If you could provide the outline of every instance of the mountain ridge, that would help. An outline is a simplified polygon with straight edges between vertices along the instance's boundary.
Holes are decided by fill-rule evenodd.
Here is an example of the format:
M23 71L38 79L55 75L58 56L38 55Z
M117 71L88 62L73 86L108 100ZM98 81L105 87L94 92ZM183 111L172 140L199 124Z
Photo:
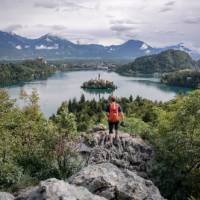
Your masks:
M78 58L117 58L134 59L138 57L146 55L157 54L165 50L172 49L177 49L185 51L195 58L195 59L200 58L200 54L194 52L186 47L181 43L177 45L160 48L155 48L144 42L140 40L129 40L123 43L118 45L114 45L106 46L99 44L76 44L66 39L49 33L42 36L38 38L34 39L23 37L12 32L11 33L7 32L0 31L0 59L6 59L4 60L15 59L26 59L35 58L41 56L47 59L55 59Z

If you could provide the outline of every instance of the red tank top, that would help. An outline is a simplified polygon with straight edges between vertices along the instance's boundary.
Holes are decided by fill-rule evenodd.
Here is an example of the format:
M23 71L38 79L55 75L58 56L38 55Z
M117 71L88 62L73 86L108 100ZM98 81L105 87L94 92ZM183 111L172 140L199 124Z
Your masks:
M115 102L114 102L110 104L109 107L109 113L108 120L111 122L118 122L120 120L119 113L119 104L118 104Z

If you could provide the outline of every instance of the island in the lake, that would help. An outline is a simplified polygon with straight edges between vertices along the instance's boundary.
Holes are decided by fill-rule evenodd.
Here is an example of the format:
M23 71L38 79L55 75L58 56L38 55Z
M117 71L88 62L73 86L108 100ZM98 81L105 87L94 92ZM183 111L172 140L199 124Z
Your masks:
M94 79L92 79L83 83L81 87L81 88L86 89L91 89L106 90L113 90L117 89L117 86L112 82L114 81L112 81L101 79L100 75L99 73L98 78Z

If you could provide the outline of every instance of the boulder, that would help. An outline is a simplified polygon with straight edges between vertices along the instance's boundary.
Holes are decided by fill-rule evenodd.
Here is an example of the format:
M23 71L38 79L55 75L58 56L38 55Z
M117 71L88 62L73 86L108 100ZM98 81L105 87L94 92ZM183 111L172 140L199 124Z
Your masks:
M140 137L136 136L132 136L126 133L119 132L119 140L114 140L112 146L109 145L108 136L106 131L95 131L88 133L91 141L93 141L93 146L89 146L87 141L86 143L80 145L79 152L87 155L87 165L109 162L121 168L129 169L131 171L135 171L141 176L147 178L151 168L152 161L154 154L152 147L141 139ZM80 148L84 146L84 151ZM85 150L87 148L87 153Z
M5 192L0 192L0 200L14 200L14 196L9 193Z
M99 164L91 165L83 169L78 173L73 176L69 179L69 183L74 184L78 186L82 186L88 189L92 193L104 197L109 200L143 200L141 199L150 200L162 200L164 199L160 194L159 190L154 185L151 181L138 176L137 174L126 169L120 169L114 165L110 163L103 163Z
M61 180L59 180L52 178L54 179L49 179L40 183L39 186L33 188L17 197L16 200L106 200L105 198L95 195L89 192L86 188L82 187L75 186Z

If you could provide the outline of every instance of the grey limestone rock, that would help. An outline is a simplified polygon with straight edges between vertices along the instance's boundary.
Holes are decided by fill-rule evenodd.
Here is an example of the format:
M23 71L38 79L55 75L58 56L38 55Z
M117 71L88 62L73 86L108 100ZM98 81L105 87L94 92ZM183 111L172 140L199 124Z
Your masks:
M86 188L82 187L75 186L61 180L58 180L54 178L53 179L49 179L45 181L42 181L37 187L33 188L25 193L22 194L15 199L17 200L106 200L105 198L95 195L89 192Z
M81 170L81 171L70 178L69 181L71 184L75 184L79 186L82 186L86 188L91 192L100 196L102 196L109 200L161 200L165 199L161 196L159 191L155 185L149 180L147 180L137 175L137 174L126 169L120 169L114 165L110 163L104 163L100 164L91 165Z
M88 165L109 162L115 165L120 168L127 169L131 171L136 171L140 176L144 177L148 177L149 171L150 173L152 161L154 154L152 147L139 137L128 135L130 134L119 132L119 140L114 140L112 146L109 145L108 136L105 131L98 131L89 133L95 143L94 147L90 147L85 143L83 148L89 150L83 152L82 147L79 152L84 154L85 158L87 158L87 162ZM79 146L81 147L83 146L83 144ZM88 148L85 147L88 146Z
M0 200L14 200L14 196L12 194L5 192L0 192Z

